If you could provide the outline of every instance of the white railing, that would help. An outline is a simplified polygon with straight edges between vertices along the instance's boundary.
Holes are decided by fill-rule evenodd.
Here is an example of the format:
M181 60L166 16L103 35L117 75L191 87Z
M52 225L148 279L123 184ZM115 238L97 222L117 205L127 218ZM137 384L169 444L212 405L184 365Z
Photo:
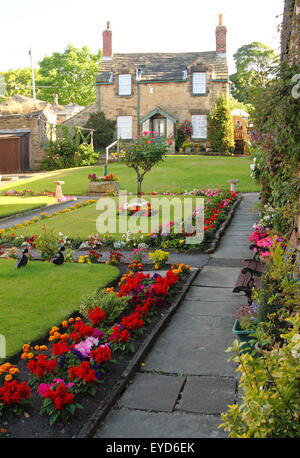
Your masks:
M118 140L117 140L111 144L110 145L106 147L106 165L108 165L109 151L109 150L117 144L118 144Z

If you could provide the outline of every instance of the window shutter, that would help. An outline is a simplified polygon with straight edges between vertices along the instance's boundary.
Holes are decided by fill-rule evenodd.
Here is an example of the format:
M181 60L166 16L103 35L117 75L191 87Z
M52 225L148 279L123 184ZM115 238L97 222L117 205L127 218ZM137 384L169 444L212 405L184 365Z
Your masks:
M194 72L193 75L193 94L206 94L206 73L204 72Z
M131 74L121 74L123 75L119 75L119 95L131 95L131 81L132 77Z
M193 115L192 118L192 127L193 129L192 138L201 138L206 139L207 137L207 116L205 115Z
M119 138L126 139L131 139L132 137L132 117L130 116L119 116L117 119L117 136L119 140Z

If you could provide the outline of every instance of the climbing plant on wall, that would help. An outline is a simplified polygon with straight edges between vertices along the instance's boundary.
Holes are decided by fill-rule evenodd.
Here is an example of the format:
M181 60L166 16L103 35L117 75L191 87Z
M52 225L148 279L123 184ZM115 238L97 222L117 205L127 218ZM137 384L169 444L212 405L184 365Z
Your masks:
M264 91L258 91L252 102L255 108L253 117L254 121L254 129L252 135L253 154L256 158L255 177L262 186L262 205L268 203L275 209L280 210L281 216L277 221L275 229L286 233L293 223L293 219L297 211L297 204L300 187L297 175L300 165L300 90L298 96L295 90L295 81L294 77L299 71L299 65L291 65L287 63L281 63L277 71L277 77L270 82Z

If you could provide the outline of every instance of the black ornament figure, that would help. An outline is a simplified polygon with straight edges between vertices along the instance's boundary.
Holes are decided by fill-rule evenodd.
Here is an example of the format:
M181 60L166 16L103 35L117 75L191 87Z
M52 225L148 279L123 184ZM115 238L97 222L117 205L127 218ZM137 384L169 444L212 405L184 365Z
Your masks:
M28 248L25 248L23 251L22 256L18 258L17 265L16 263L16 268L25 267L27 265L28 261L28 252L29 252Z
M58 252L56 256L52 259L53 264L60 265L62 265L64 262L64 257L63 252L65 251L65 247L61 247Z

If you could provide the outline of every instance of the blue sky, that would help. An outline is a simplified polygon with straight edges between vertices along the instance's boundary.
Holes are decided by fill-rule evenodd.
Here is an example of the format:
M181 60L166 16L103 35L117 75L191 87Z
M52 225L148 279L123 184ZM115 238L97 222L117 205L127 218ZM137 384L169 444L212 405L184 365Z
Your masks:
M47 55L57 52L63 52L66 46L71 43L78 47L86 45L94 52L102 46L102 32L106 25L106 21L110 20L113 33L113 52L168 52L209 51L215 49L215 30L219 13L224 13L224 21L228 29L228 57L230 72L234 71L233 55L239 47L254 41L259 41L278 50L280 43L277 28L282 19L283 0L205 0L152 0L147 3L140 0L109 0L105 2L100 0L55 0L44 2L37 0L3 0L0 5L1 22L0 35L0 71L5 71L11 68L25 67L30 65L28 51L31 47L35 65Z

